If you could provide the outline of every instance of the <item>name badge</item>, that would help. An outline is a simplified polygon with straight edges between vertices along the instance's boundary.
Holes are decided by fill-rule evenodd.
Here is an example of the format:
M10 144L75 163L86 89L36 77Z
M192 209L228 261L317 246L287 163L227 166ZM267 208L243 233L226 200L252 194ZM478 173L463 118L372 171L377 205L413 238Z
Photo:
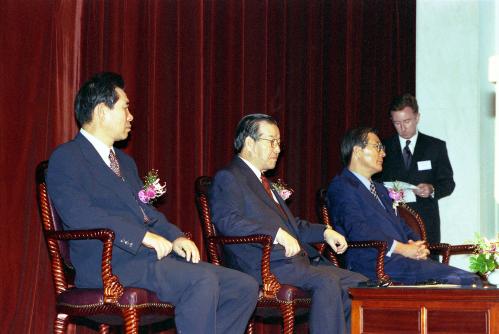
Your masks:
M425 161L418 161L417 163L419 172L420 171L426 170L430 170L432 169L431 160L427 160Z

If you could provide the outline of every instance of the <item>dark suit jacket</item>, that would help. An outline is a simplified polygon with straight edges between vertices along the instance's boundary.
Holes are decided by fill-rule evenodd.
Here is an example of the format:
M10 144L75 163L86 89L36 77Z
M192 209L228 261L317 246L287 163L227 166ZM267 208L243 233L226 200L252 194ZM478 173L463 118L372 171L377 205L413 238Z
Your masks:
M348 241L373 240L387 241L390 250L394 240L406 243L409 239L420 240L419 235L415 234L395 213L386 188L381 184L375 182L376 190L383 205L376 199L362 182L352 173L348 169L344 169L341 174L335 177L329 186L327 199L328 207L336 229L346 237ZM431 260L416 260L392 253L390 257L385 256L385 272L397 282L412 284L432 279L440 280L452 284L460 284L465 285L474 284L481 285L479 277L469 272ZM375 270L375 263L376 251L368 248L350 249L346 252L346 260L348 269L362 273L372 279L376 279Z
M274 193L286 215L281 213L275 203L265 191L259 179L254 173L239 157L235 157L228 167L217 172L210 190L210 203L213 221L217 229L222 235L239 236L245 236L253 234L265 234L274 237L280 227L298 239L304 252L290 258L285 257L284 248L280 245L275 245L271 253L271 268L290 266L287 277L292 279L293 274L298 272L300 266L310 266L309 258L317 257L319 253L308 243L323 242L324 225L311 223L294 217L276 191ZM248 245L232 245L226 247L226 254L230 265L251 275L261 282L260 272L261 260L261 246L256 244Z
M140 202L137 195L143 184L137 173L137 168L133 160L119 149L115 149L124 181L116 176L105 163L91 144L83 135L78 134L75 139L58 147L50 158L47 177L48 192L55 205L56 209L63 221L66 229L80 229L109 228L115 232L112 263L114 273L118 275L122 283L128 286L145 279L148 271L148 264L157 260L155 251L140 245L147 230L158 234L171 241L183 235L176 226L168 222L164 215L151 206ZM100 241L91 240L89 241L70 241L71 258L76 270L76 285L82 287L102 287L101 274L101 259L102 245ZM144 210L150 220L146 225L140 207Z
M328 209L334 224L335 229L346 237L348 241L382 240L388 242L388 250L392 247L394 239L407 244L409 239L420 240L420 236L413 232L402 219L395 215L391 200L386 189L382 184L375 182L376 190L383 206L379 202L354 174L345 168L339 175L335 177L329 186L327 195ZM349 270L359 272L372 279L376 279L375 268L377 250L366 248L364 249L349 249L346 253L346 261ZM385 257L385 271L390 275L396 276L400 272L411 270L410 266L412 262L397 254L392 254L391 257Z
M397 180L407 182L416 185L420 183L428 183L433 185L435 190L434 198L423 198L416 196L417 200L415 203L406 203L411 207L417 211L422 217L425 222L428 236L428 242L433 243L440 242L440 223L438 203L438 199L450 195L453 191L455 187L455 183L453 179L453 171L448 156L445 142L436 138L429 136L419 132L411 163L410 168L406 171L403 159L398 135L390 138L383 142L386 147L386 156L384 160L383 170L379 178L383 181L393 181ZM418 161L431 161L431 169L427 170L418 170Z

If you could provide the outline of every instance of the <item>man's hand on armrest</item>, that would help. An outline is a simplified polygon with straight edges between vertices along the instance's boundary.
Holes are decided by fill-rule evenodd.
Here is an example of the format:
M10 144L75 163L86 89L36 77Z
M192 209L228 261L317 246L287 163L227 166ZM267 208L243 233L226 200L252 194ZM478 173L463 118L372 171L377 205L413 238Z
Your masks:
M300 246L297 240L287 232L280 228L279 229L276 235L275 240L278 244L282 245L285 249L285 256L287 257L291 257L299 253L300 249Z
M200 256L199 251L197 247L194 242L184 237L180 237L175 239L173 243L173 251L180 256L185 258L187 262L198 263L200 260Z
M408 258L411 258L417 260L426 260L430 252L427 247L425 242L421 240L417 241L409 240L408 243L397 242L394 252Z
M173 246L171 242L161 236L151 232L146 232L146 233L142 241L143 245L156 251L158 260L160 260L171 252Z
M336 253L341 254L345 252L348 246L348 245L344 236L337 232L332 229L332 228L329 227L325 229L324 234L324 239Z

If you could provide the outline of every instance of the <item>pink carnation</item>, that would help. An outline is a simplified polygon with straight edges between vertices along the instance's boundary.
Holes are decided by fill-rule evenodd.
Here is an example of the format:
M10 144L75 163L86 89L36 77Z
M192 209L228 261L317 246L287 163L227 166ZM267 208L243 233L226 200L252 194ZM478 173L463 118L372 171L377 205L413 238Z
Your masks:
M153 185L151 185L147 187L145 191L147 196L150 198L148 199L154 198L156 194L156 193L155 189Z
M139 196L140 201L147 204L149 200L149 198L144 190L140 190L138 193L138 198Z
M392 189L389 189L389 197L395 201L398 202L402 201L404 197L404 193L403 190L396 191Z
M279 191L279 193L280 197L284 200L287 200L292 194L293 193L289 190L287 189L283 189Z

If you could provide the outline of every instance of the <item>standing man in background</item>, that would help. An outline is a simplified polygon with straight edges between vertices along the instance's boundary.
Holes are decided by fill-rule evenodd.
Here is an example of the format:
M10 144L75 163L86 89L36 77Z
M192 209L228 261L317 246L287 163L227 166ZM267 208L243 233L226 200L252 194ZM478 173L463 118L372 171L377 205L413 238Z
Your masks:
M407 202L410 207L417 211L424 221L426 228L429 243L438 243L441 239L438 200L451 194L456 186L453 177L453 171L449 160L445 142L419 132L417 127L420 117L418 105L416 98L408 93L394 99L389 109L390 117L398 134L383 141L386 151L381 177L382 181L402 181L417 186L413 190L415 194L415 201Z

